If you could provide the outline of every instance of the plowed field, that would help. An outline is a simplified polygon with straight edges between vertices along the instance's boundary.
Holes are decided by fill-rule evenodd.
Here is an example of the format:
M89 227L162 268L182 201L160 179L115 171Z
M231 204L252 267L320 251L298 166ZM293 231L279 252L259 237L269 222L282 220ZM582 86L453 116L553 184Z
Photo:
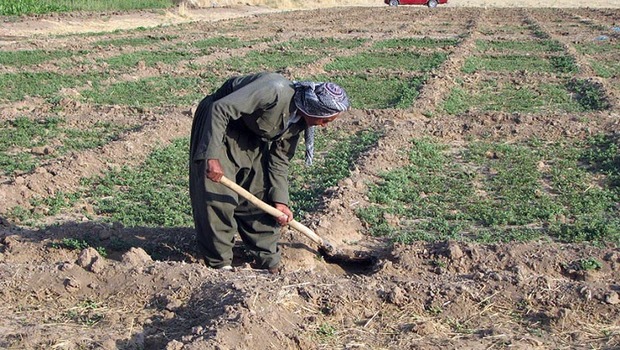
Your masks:
M8 31L0 39L0 147L0 297L0 349L620 349L620 252L618 245L618 127L620 120L620 9L594 8L378 7L321 9L260 14L240 18L82 34L21 36L10 30L21 23L5 21ZM374 252L379 261L371 269L327 263L318 256L313 243L295 232L283 228L284 273L274 276L251 269L240 246L233 273L206 268L195 249L185 177L168 176L176 171L186 174L186 154L174 151L186 149L194 110L199 100L230 76L262 70L279 71L290 79L317 78L337 81L350 92L354 110L325 128L325 139L345 140L370 130L377 138L351 159L347 175L313 195L315 201L297 218L338 247ZM533 163L533 198L514 209L506 187L516 187L531 176L511 168L511 156ZM607 142L596 156L611 160L597 167L564 153L594 137ZM414 156L436 145L446 160L438 170L423 161ZM444 190L416 189L431 171ZM470 179L459 193L472 193L468 200L452 202L457 179ZM380 199L396 191L416 198L405 205ZM392 171L412 180L389 188ZM578 178L558 172L574 168L585 169ZM503 174L515 175L516 181L500 183ZM561 201L565 192L577 188L569 200ZM483 203L494 209L479 215ZM319 159L337 146L327 145ZM503 193L479 204L491 193Z

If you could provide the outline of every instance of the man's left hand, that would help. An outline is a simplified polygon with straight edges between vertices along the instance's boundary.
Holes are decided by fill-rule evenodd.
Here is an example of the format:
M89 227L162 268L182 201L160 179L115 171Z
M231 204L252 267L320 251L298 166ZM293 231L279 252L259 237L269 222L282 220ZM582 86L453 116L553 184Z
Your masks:
M293 214L289 207L285 204L281 203L275 203L274 207L286 215L276 218L276 220L281 226L285 226L286 225L291 221L293 220Z

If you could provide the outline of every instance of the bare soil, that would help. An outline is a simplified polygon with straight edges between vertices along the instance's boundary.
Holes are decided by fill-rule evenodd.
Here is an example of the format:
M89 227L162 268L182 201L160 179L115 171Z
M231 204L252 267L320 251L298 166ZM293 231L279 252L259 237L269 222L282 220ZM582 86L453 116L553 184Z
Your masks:
M614 108L577 116L559 112L542 115L495 113L472 110L458 118L447 116L424 117L423 112L434 109L460 74L460 66L474 48L475 39L508 36L531 38L531 32L503 34L500 29L532 21L565 46L582 68L581 75L589 77L590 58L578 53L573 45L598 35L597 29L582 20L606 26L617 25L619 9L576 9L576 3L552 3L524 4L523 8L502 8L502 3L465 5L455 1L434 11L419 7L360 6L293 11L256 6L216 7L167 16L164 21L158 13L106 14L104 21L88 14L4 20L0 34L0 46L7 50L88 46L94 38L50 35L167 24L157 30L191 42L205 33L227 33L246 38L271 37L283 41L302 36L382 38L396 30L424 36L433 25L441 22L444 36L463 35L464 39L428 82L410 110L355 110L329 127L352 131L381 126L386 136L356 164L351 176L325 194L323 209L301 220L337 246L352 250L373 251L379 262L368 268L327 263L318 257L313 244L293 231L283 230L282 248L286 267L282 275L270 275L250 268L242 249L236 249L235 272L207 269L194 248L193 228L134 228L98 223L86 202L34 229L0 218L0 311L0 349L368 349L620 349L620 248L548 241L501 244L478 244L453 241L399 245L363 235L364 227L353 211L366 203L366 183L374 181L379 173L406 163L401 149L411 138L430 135L456 147L470 139L489 135L498 140L581 138L597 132L615 132L619 123L617 78L602 81ZM73 153L43 165L33 173L4 178L0 182L0 215L16 205L28 207L30 198L79 189L80 180L119 166L139 164L153 148L189 134L193 106L143 109L78 104L68 97L76 91L66 91L68 99L61 101L66 120L84 128L98 120L142 124L142 128L96 150ZM40 116L55 107L34 97L21 102L0 105L0 118L11 119L19 115ZM52 244L64 238L81 238L96 235L112 253L104 258L92 249L77 251L54 248ZM554 77L524 71L517 79L524 85ZM601 261L601 268L584 271L575 262L591 258ZM472 74L468 82L506 78ZM146 76L164 73L168 67L140 73ZM293 77L302 72L297 68L284 73ZM205 61L218 59L222 52L205 57ZM599 7L620 7L607 1ZM121 239L127 247L114 246ZM190 24L174 26L191 18Z

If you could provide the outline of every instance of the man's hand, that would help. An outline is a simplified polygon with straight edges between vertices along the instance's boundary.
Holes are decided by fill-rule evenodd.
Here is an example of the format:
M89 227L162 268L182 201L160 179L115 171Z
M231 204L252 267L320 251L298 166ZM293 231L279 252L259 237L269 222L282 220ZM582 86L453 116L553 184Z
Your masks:
M205 171L206 173L206 177L215 182L219 182L224 174L223 171L220 161L217 159L208 159L207 162L207 166Z
M282 226L286 225L288 223L293 220L293 214L292 212L286 204L276 202L274 207L286 215L276 218L276 221Z

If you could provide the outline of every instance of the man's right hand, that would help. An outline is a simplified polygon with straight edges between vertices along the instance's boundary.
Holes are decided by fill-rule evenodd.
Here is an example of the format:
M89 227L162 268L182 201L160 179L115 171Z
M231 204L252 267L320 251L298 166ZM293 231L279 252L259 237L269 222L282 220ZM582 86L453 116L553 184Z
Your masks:
M224 174L223 171L220 161L217 159L208 159L207 162L207 166L205 171L206 173L206 177L215 182L219 182Z

